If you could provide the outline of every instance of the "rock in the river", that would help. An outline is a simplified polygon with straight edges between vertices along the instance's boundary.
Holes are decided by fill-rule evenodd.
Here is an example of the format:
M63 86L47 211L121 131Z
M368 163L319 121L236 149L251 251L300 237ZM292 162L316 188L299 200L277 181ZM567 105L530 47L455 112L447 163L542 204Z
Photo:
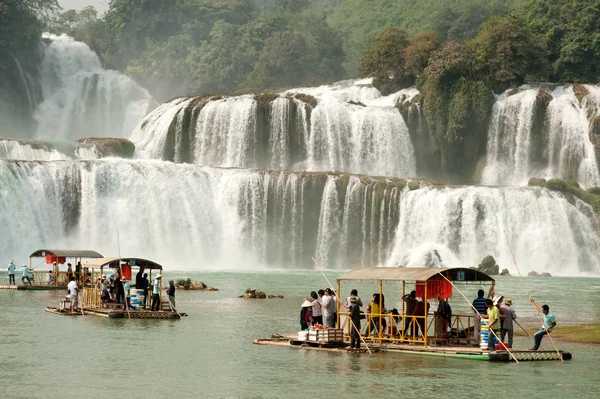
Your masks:
M540 274L540 276L547 277L551 277L551 274L548 272L544 272Z
M493 256L489 255L482 260L483 261L479 264L478 269L479 271L489 275L498 275L499 273L499 266L497 265L495 260Z
M540 274L535 271L530 271L528 274L528 276L532 277L539 276L539 275Z
M511 275L508 270L509 269L504 268L506 269L503 269L500 273L501 276L511 276Z
M195 290L214 291L218 291L218 289L213 287L208 286L202 282L196 281L192 281L189 277L187 280L183 279L177 280L175 284L176 288L182 290Z
M239 298L254 299L279 298L284 298L284 296L279 294L273 295L268 295L263 291L256 289L248 288L244 294L237 297Z

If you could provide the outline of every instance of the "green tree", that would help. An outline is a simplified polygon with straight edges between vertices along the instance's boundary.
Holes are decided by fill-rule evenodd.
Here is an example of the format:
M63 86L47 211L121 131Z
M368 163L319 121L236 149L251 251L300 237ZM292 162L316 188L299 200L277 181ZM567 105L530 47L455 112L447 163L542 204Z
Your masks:
M526 15L526 21L533 31L543 35L545 39L550 52L549 59L552 64L552 73L550 80L560 82L598 82L600 78L600 27L600 3L596 0L530 0L522 12Z
M406 79L407 75L404 66L405 62L404 57L404 53L408 43L405 30L393 27L388 27L377 36L370 50L362 58L359 68L359 77L373 77L378 81L377 85L383 92L388 93L402 86Z
M404 55L405 63L404 68L407 74L417 77L422 73L429 63L429 60L434 51L436 51L441 45L436 33L432 32L424 32L414 36L409 39L407 46L404 51Z
M549 65L547 58L548 52L543 37L533 32L525 24L523 20L515 15L504 17L497 17L489 20L474 41L478 59L482 65L489 80L496 91L502 91L512 86L517 86L529 81L543 81L548 77Z

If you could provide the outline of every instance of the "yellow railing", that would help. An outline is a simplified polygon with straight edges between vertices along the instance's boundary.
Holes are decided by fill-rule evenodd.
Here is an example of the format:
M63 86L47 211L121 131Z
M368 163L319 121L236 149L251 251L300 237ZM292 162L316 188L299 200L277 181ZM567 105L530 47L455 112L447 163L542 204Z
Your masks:
M428 323L425 328L427 316L399 315L389 313L385 314L368 314L360 313L365 316L364 322L359 327L362 338L383 341L397 341L411 343L421 343L425 344L425 337L422 329L429 329L432 323ZM341 326L344 331L345 336L349 338L351 330L353 329L348 312L340 312L339 315L346 315ZM385 328L382 328L383 320L385 320ZM404 320L410 320L407 326Z
M79 274L74 272L70 273L65 271L60 271L57 273L48 273L48 271L35 271L30 271L30 278L33 276L32 284L36 285L45 286L63 285L65 286L69 283L71 275L75 276L77 281L80 286L83 281L83 277L87 277L84 272Z
M93 287L91 288L85 286L82 290L82 306L89 308L101 308L101 289Z

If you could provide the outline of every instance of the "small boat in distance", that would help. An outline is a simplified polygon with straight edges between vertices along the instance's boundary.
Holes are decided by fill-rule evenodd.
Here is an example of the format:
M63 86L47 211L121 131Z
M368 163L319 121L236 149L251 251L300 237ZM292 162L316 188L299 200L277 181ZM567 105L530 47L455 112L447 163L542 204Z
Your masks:
M72 311L66 308L64 301L60 308L47 307L48 312L67 315L92 315L112 318L145 319L178 319L186 314L177 311L162 291L162 277L160 281L160 288L158 292L158 309L151 310L152 298L145 298L144 288L136 287L136 276L148 273L148 296L152 296L152 283L156 277L161 276L163 268L160 264L146 259L127 257L122 258L111 257L90 260L83 265L85 279L82 284L78 284L79 288L79 308ZM107 282L114 278L114 282L119 278L122 282L131 281L131 300L129 305L116 301L115 290L106 289L112 285ZM125 292L125 302L127 302L127 296Z
M75 276L77 281L81 282L85 280L83 269L81 265L82 261L88 259L102 258L104 256L99 253L91 250L40 249L33 252L29 257L29 264L28 269L29 283L23 283L20 272L16 271L15 278L22 283L14 285L0 285L0 289L33 290L66 290L71 275ZM38 270L42 263L48 264L48 269ZM71 264L71 272L67 268L67 264ZM38 258L43 258L41 262L38 262Z

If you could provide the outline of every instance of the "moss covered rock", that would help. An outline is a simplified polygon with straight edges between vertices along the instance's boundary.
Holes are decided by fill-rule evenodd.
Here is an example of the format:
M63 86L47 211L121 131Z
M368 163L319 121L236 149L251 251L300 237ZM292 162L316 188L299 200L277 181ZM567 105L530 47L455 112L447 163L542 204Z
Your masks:
M547 182L546 180L542 178L539 178L531 177L528 182L528 186L535 186L542 187L546 187Z
M589 92L585 86L581 84L574 84L573 87L573 92L581 104L582 99L589 94Z
M419 183L411 181L409 182L408 183L408 189L411 191L419 189L420 187Z
M501 276L511 276L510 271L509 273L508 269L504 268L500 273Z
M552 179L547 182L546 187L547 188L554 191L557 191L565 193L569 190L566 189L568 188L567 184L563 181L558 179Z
M298 93L294 95L295 98L309 105L314 109L317 105L317 101L315 97L302 93Z
M135 151L135 145L129 140L121 138L85 138L77 140L78 143L88 145L95 149L95 150L100 157L114 157L131 158Z

